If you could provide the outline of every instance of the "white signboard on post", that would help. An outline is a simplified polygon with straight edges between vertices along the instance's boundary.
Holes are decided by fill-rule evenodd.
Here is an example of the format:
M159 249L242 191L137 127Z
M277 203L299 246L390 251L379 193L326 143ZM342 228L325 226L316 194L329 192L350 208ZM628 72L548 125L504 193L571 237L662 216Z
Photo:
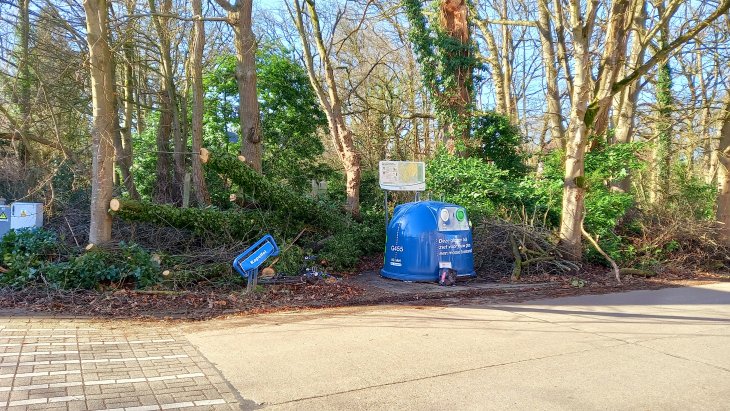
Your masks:
M380 186L383 190L394 191L425 191L426 187L425 174L425 163L412 161L379 161L379 182Z

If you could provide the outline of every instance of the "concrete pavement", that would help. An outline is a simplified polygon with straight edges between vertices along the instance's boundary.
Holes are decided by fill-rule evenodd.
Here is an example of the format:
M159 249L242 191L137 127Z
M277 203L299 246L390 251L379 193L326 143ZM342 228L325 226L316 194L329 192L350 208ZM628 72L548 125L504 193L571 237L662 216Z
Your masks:
M205 322L180 327L180 332L215 366L244 399L268 409L411 409L415 410L560 409L730 409L730 282L705 286L566 298L502 306L436 307L372 307L276 314Z

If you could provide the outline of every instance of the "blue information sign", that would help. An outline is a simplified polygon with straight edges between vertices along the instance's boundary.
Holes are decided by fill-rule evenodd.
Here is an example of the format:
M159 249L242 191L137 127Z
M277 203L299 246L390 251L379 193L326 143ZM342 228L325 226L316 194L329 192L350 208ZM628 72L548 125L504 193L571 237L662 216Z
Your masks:
M242 277L247 278L264 263L264 261L270 257L279 255L279 248L272 236L267 234L235 258L233 262L233 267Z

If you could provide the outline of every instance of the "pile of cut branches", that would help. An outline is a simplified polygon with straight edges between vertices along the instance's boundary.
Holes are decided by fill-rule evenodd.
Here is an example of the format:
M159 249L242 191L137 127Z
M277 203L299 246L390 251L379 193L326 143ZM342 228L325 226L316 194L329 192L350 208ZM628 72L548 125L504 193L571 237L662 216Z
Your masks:
M704 269L724 271L730 269L730 248L720 240L720 226L716 221L699 220L680 213L664 210L653 210L650 217L644 216L634 219L635 223L632 227L622 227L621 235L625 237L636 251L632 260L627 262L628 265L637 266L651 265L685 269Z
M474 228L474 249L475 267L480 275L492 278L501 278L509 276L513 281L519 280L522 276L533 273L550 274L561 274L577 271L580 267L569 259L567 253L560 249L552 231L548 229L525 224L517 224L498 219L486 219Z

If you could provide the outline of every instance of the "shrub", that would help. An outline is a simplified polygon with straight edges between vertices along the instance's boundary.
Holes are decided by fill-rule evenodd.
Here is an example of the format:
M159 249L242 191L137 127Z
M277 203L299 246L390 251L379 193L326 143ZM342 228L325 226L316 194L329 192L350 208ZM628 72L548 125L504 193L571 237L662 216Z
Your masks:
M450 154L442 149L427 165L427 182L428 188L436 198L463 206L467 209L473 219L479 216L490 216L496 213L499 205L505 202L508 192L507 180L509 175L508 171L500 169L495 165L476 157L461 157Z
M354 267L362 256L382 251L385 243L385 239L384 216L382 212L378 212L371 210L366 210L362 213L363 221L360 223L352 222L349 227L337 233L327 241L323 249L319 254L320 260L324 260L328 267L337 271L341 271L350 269Z
M509 118L495 112L488 112L474 118L472 128L472 137L478 145L471 152L486 161L493 162L496 167L502 170L506 170L515 175L521 175L528 171L524 161L526 156L519 150L525 140L517 126L511 123Z
M86 252L76 249L63 249L55 233L44 229L24 230L10 232L4 236L0 244L1 263L9 270L0 277L0 284L16 287L21 287L42 283L54 288L67 289L94 289L100 284L119 283L132 283L140 289L160 283L160 264L154 260L148 251L133 243L120 243L117 249L112 250L96 248Z
M42 280L43 269L52 261L57 260L59 243L55 233L42 229L22 229L9 231L0 241L0 263L7 268L7 272L0 276L0 283L17 287Z

